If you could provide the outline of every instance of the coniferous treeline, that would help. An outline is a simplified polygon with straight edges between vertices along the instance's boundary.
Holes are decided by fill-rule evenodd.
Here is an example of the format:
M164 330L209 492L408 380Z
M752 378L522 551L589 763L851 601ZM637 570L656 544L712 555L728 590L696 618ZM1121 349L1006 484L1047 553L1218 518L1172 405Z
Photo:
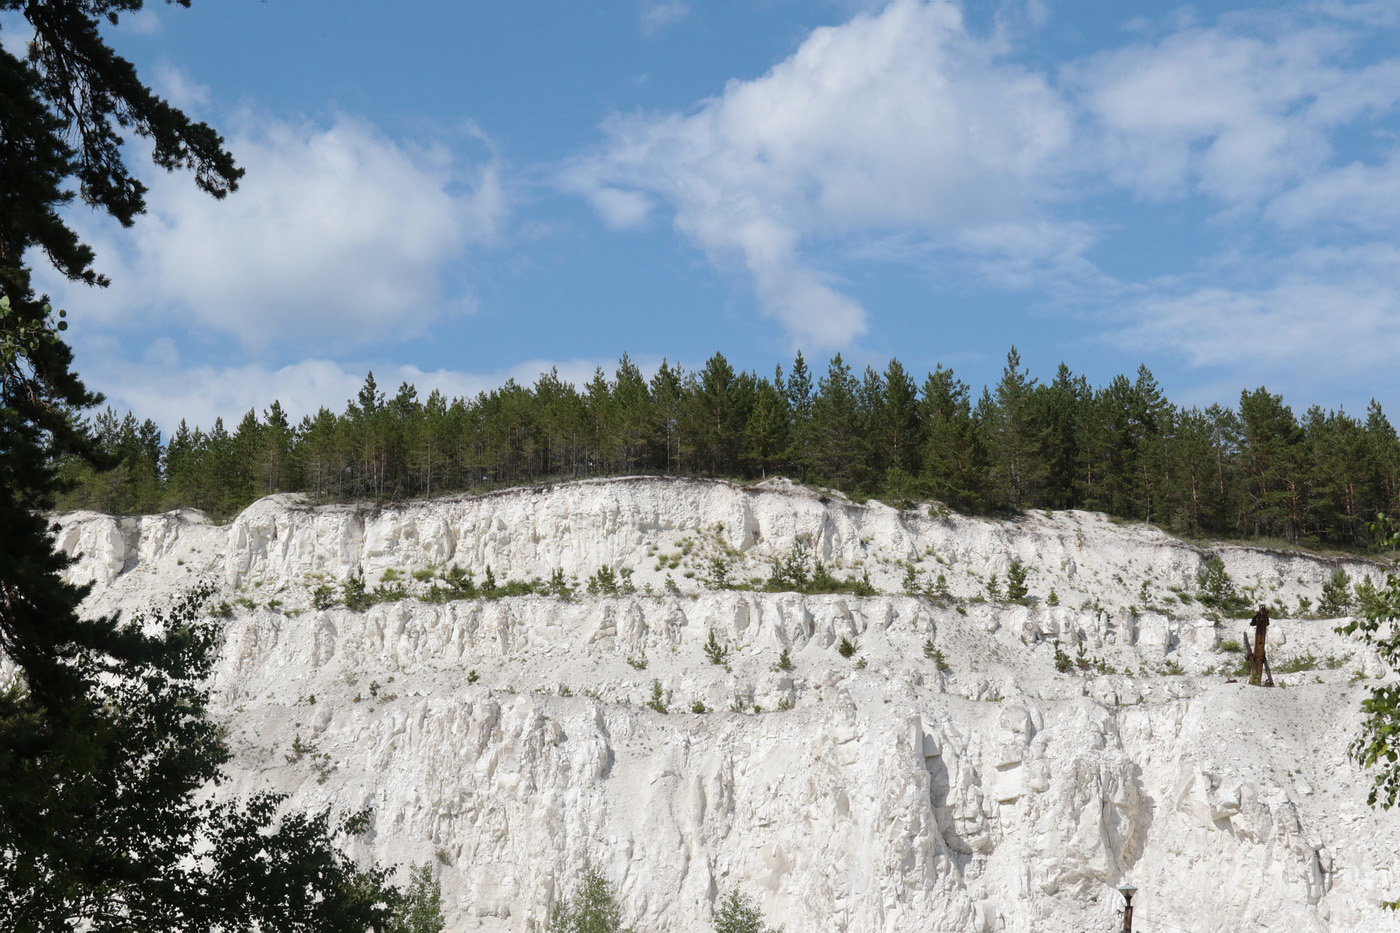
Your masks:
M1372 545L1366 520L1395 511L1400 494L1400 439L1375 401L1363 419L1313 406L1299 419L1282 399L1263 388L1242 392L1238 407L1183 408L1170 403L1146 367L1097 389L1062 365L1049 383L1030 377L1013 347L999 383L974 397L969 387L941 365L919 385L897 360L858 375L837 356L816 376L799 353L787 373L780 366L771 378L736 370L718 353L697 373L664 363L649 381L625 355L610 379L601 369L580 390L551 371L529 387L512 382L471 399L448 399L436 390L424 400L406 383L391 398L377 388L372 374L340 415L325 408L293 426L277 401L260 416L250 410L231 433L219 419L208 431L182 424L164 445L156 425L105 411L90 427L117 466L102 473L74 463L67 472L74 485L62 506L132 514L189 505L226 517L268 492L302 491L321 499L405 498L545 480L642 473L752 478L779 475L893 501L933 497L958 510L987 513L1033 508L1086 508L1153 523L1183 534L1242 537L1265 536L1343 547Z

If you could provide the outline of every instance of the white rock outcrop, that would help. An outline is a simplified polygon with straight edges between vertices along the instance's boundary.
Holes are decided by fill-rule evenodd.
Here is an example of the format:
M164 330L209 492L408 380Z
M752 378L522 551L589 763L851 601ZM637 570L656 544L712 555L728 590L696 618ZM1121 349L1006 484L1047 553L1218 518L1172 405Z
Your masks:
M1136 924L1141 930L1400 930L1381 902L1399 896L1400 817L1366 807L1369 778L1345 757L1368 683L1391 672L1324 621L1282 618L1269 631L1275 664L1306 655L1337 665L1278 675L1281 690L1226 682L1237 655L1219 650L1245 623L1214 620L1192 597L1207 554L1154 530L1076 511L996 521L854 503L779 481L747 487L725 483L630 477L395 505L309 505L296 495L265 498L222 527L191 511L128 519L76 512L57 518L57 542L78 559L72 577L93 583L89 612L132 611L207 579L229 617L213 689L237 754L226 793L281 789L299 806L371 807L375 817L358 853L384 862L438 865L451 930L539 931L550 905L590 862L615 882L629 923L640 931L709 931L717 898L739 886L791 933L813 930L1069 933L1116 928L1120 881L1136 883ZM1296 610L1337 568L1380 583L1383 567L1253 548L1214 550L1250 599ZM753 584L802 554L876 595L761 592ZM430 599L453 565L481 581L555 581L573 590L486 599ZM407 593L358 612L325 604L357 572L368 586ZM987 598L993 574L1003 593L1013 560L1030 570L1025 604ZM706 651L711 634L728 656L716 665Z

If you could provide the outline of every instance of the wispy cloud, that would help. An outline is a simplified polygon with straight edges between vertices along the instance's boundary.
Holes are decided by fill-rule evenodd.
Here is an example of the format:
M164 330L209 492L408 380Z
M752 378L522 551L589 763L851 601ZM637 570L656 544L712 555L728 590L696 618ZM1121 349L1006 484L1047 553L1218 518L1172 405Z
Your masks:
M691 6L682 0L665 0L665 2L646 3L641 14L641 28L646 35L653 35L679 22L691 14Z
M1352 227L1377 233L1393 230L1400 225L1400 153L1392 152L1382 163L1373 165L1356 162L1315 175L1279 197L1268 208L1267 217L1285 228L1299 230L1324 224Z
M158 63L154 69L154 89L176 107L190 113L195 113L208 106L210 98L209 88L191 79L184 70L166 63Z
M1369 373L1388 376L1393 360L1400 356L1400 248L1385 243L1347 248L1306 248L1272 265L1257 284L1207 285L1149 293L1128 305L1118 326L1107 334L1107 341L1132 350L1175 353L1195 367L1228 369L1240 381L1310 394L1319 384L1343 389L1353 407L1371 394Z
M1357 118L1384 113L1400 101L1400 68L1392 61L1369 67L1346 67L1352 34L1322 25L1246 20L1226 25L1184 28L1159 39L1095 55L1066 67L1063 79L1089 120L1079 148L1116 183L1154 200L1176 199L1200 192L1226 208L1257 206L1325 168L1333 153L1332 132Z

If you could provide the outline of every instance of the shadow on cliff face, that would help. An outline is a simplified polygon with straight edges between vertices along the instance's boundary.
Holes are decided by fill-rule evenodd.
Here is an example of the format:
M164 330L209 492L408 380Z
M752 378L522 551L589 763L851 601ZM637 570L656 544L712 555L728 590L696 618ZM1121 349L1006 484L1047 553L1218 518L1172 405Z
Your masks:
M940 749L934 747L926 736L924 752L924 763L929 775L929 800L941 837L948 851L948 856L959 874L964 874L973 861L973 849L969 842L957 832L949 800L951 780L948 768Z
M1143 771L1138 763L1132 762L1128 769L1127 805L1119 804L1120 809L1130 809L1125 834L1116 833L1116 824L1109 825L1108 841L1117 855L1116 866L1122 876L1126 878L1144 854L1152 825L1154 821L1157 801L1146 792L1143 782Z

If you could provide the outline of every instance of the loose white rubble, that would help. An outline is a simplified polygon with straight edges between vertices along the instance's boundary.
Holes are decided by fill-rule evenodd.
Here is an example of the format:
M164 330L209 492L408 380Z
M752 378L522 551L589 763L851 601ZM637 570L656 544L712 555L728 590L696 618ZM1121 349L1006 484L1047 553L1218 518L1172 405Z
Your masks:
M1274 662L1301 653L1348 659L1342 666L1281 675L1272 691L1226 681L1221 641L1241 638L1245 621L1212 622L1191 595L1206 554L1154 529L1083 512L1035 513L1006 522L849 501L778 480L758 485L627 477L392 505L309 505L297 495L268 496L224 526L189 510L132 519L77 512L56 517L59 546L79 558L70 576L93 584L86 611L132 613L207 579L230 614L213 688L236 755L224 794L282 790L296 807L373 808L373 824L355 854L389 864L433 863L439 869L450 931L540 931L549 906L591 862L616 883L627 921L639 931L710 931L717 898L736 887L755 896L772 924L799 931L1076 931L1116 929L1120 882L1137 884L1135 925L1142 930L1400 930L1382 902L1399 896L1400 816L1366 806L1369 777L1346 758L1367 689L1392 672L1326 621L1277 619L1268 636ZM541 595L439 602L409 598L358 611L313 608L313 592L362 571L370 588L396 575L417 595L453 563L481 580L488 565L498 582L564 575L580 585L572 599ZM1382 566L1250 547L1216 547L1233 581L1260 603L1315 603L1334 569L1382 583ZM866 574L878 596L804 595L714 588L715 573L747 587L801 542L841 579ZM1013 559L1030 569L1028 605L980 600L993 573L1004 587ZM630 571L630 593L589 595L581 586L603 567ZM915 586L928 591L942 573L949 600L904 595L912 565ZM1057 646L1097 669L1056 672ZM710 634L730 651L727 668L710 662L704 649ZM669 714L647 707L656 681ZM843 637L859 646L850 659L836 651ZM794 670L775 664L786 649Z

